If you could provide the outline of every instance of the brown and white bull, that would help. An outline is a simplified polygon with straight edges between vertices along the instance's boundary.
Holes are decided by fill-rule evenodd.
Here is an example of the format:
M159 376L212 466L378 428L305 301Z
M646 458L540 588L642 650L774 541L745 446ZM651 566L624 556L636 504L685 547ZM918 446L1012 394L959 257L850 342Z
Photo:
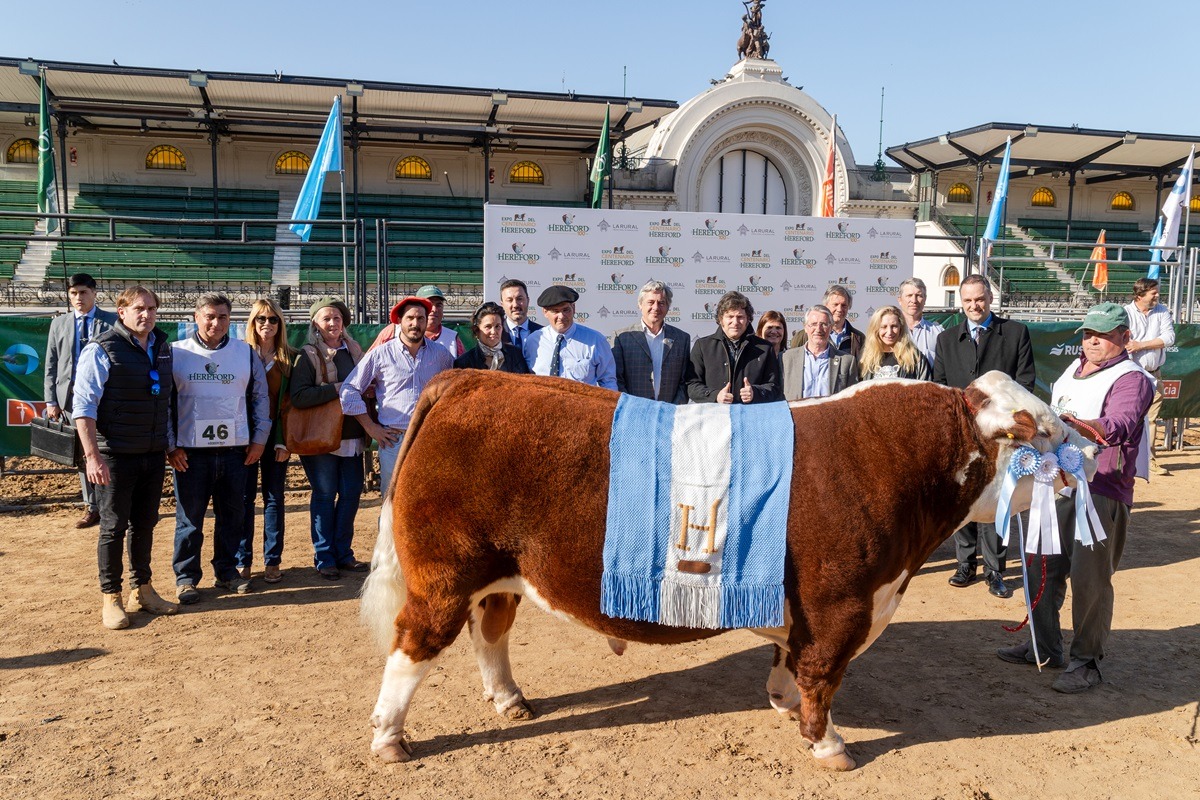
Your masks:
M399 456L363 596L361 617L390 649L374 714L373 752L388 761L405 761L412 753L403 726L414 693L436 659L468 623L487 698L501 714L516 720L534 714L512 675L507 644L518 596L607 637L618 654L627 641L661 645L697 640L722 632L611 618L601 613L601 581L609 480L609 441L617 393L563 380L467 370L440 375L422 394ZM792 404L795 444L786 544L784 627L753 630L778 646L766 686L772 707L799 721L803 738L824 767L849 770L855 766L831 721L831 703L850 661L871 644L890 621L912 577L938 545L966 521L993 521L1001 482L1015 448L1027 442L1043 453L1068 440L1084 449L1090 476L1096 451L1040 401L997 371L964 390L908 381L872 381L829 399ZM1032 478L1024 478L1014 501L1014 511L1028 508ZM520 453L523 469L518 478L501 466ZM465 464L468 471L460 480L445 480Z

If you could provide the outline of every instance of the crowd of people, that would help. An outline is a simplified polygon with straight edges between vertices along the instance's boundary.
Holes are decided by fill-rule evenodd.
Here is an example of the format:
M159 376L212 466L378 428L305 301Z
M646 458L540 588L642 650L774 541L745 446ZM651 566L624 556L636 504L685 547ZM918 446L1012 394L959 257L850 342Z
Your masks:
M372 439L378 446L380 483L386 489L420 393L434 376L448 369L471 368L554 376L669 403L747 404L829 397L861 381L902 377L964 388L976 378L997 368L1031 391L1036 377L1029 332L1023 324L994 314L991 287L981 275L967 276L959 288L963 321L947 330L924 316L926 286L915 277L901 283L898 303L874 310L863 333L849 322L854 295L844 286L832 284L789 341L786 318L768 310L757 321L749 297L731 290L717 302L715 332L697 339L665 322L673 301L671 287L652 279L637 296L640 321L610 338L575 321L576 290L550 285L536 298L546 324L530 320L528 286L515 278L501 284L498 302L484 302L471 315L472 347L441 321L446 297L437 286L424 286L392 307L389 323L366 351L346 332L353 319L345 302L328 296L313 303L302 349L288 345L281 308L268 298L251 307L244 341L230 337L233 304L223 294L205 294L195 303L195 334L174 343L155 325L159 298L140 285L120 293L115 315L95 308L95 281L81 272L68 280L72 311L51 324L45 384L48 416L74 419L87 461L80 480L86 510L77 527L100 526L98 556L104 627L125 628L129 609L172 615L179 607L156 594L149 559L167 462L173 467L176 511L173 567L178 604L199 602L205 514L213 508L211 569L216 587L239 595L250 591L255 552L261 548L263 582L280 582L285 525L284 481L290 455L297 454L309 483L313 567L326 580L369 569L353 552L354 525L365 483L364 458ZM1083 355L1053 384L1055 409L1108 446L1092 486L1109 539L1086 552L1066 541L1046 584L1054 607L1041 610L1039 650L1067 670L1054 688L1078 692L1096 685L1112 610L1111 578L1123 543L1139 455L1150 457L1157 375L1174 335L1169 313L1158 301L1158 282L1142 279L1128 307L1107 303L1094 307L1083 320ZM993 525L970 523L954 534L958 565L949 584L964 588L975 581L980 557L989 593L1007 599L1004 547ZM1068 575L1075 585L1076 637L1068 659L1054 639ZM132 583L128 610L122 594L123 554L128 544ZM1006 661L1025 662L1033 657L1025 645L998 653ZM263 506L261 546L253 534L257 499Z

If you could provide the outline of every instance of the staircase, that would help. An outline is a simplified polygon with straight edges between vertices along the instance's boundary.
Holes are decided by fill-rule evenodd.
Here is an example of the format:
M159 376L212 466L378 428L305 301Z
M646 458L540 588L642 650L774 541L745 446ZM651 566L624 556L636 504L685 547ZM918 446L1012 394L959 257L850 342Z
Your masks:
M58 242L54 240L30 240L16 266L12 281L17 284L40 288L44 283L54 255L58 247ZM34 234L38 236L45 236L47 220L41 219L36 223ZM78 189L67 191L67 214L73 206Z
M1038 256L1042 258L1045 268L1061 282L1068 285L1072 293L1073 301L1087 305L1091 303L1091 296L1086 289L1072 274L1050 258L1050 250L1042 245L1036 240L1028 236L1022 228L1015 226L1009 226L1007 232L1010 238L1018 239L1031 249Z
M274 251L272 274L272 287L276 295L282 287L299 287L300 281L301 248L296 246L277 246ZM300 237L291 231L286 222L276 227L276 242L300 242ZM288 194L280 193L279 202L280 214L286 213L290 215L298 197L298 191Z

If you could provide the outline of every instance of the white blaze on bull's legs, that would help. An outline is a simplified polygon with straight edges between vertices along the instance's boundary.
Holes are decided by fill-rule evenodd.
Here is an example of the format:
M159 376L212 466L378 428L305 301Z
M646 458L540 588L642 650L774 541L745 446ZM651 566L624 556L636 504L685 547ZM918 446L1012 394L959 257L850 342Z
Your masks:
M871 628L864 643L855 653L853 659L862 654L878 637L890 622L903 596L899 590L908 576L908 570L903 570L899 576L892 582L880 587L875 593L873 599Z
M404 723L413 696L417 688L429 671L436 659L415 663L398 648L388 657L380 693L371 721L374 728L372 751L384 760L390 762L406 761L409 757L409 750L403 739Z
M483 698L492 702L497 712L510 719L529 719L532 715L532 710L527 704L522 692L513 677L509 653L509 636L511 629L505 631L495 643L489 643L484 636L477 602L472 610L473 624L469 626L473 645L483 684Z
M845 746L843 738L836 732L830 711L827 717L825 734L822 739L812 744L814 758L823 760L834 759L827 765L835 769L850 769L854 768L854 762L845 753ZM850 761L847 766L843 761Z

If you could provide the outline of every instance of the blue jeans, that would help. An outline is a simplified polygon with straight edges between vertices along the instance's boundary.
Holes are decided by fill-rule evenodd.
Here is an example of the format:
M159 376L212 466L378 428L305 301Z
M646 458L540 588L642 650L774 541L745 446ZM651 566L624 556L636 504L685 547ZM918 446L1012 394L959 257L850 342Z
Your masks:
M378 451L380 464L380 490L381 496L385 496L395 467L403 437L397 443L391 447L379 447Z
M188 467L185 472L175 472L176 522L173 564L177 585L197 585L201 577L201 551L203 543L203 522L208 506L212 503L215 520L213 535L213 558L211 562L216 580L229 580L237 576L235 556L241 538L244 517L246 480L245 447L187 448Z
M250 567L253 563L256 497L259 493L260 473L261 477L261 495L263 502L263 563L268 566L280 565L284 542L284 528L285 506L284 490L288 461L281 462L275 461L275 449L267 449L258 463L246 467L245 500L245 510L242 534L236 557L236 564L239 569Z
M355 518L357 513L364 484L363 456L343 457L331 454L300 456L311 487L310 505L311 533L314 551L314 565L319 569L330 569L354 560L352 545Z

